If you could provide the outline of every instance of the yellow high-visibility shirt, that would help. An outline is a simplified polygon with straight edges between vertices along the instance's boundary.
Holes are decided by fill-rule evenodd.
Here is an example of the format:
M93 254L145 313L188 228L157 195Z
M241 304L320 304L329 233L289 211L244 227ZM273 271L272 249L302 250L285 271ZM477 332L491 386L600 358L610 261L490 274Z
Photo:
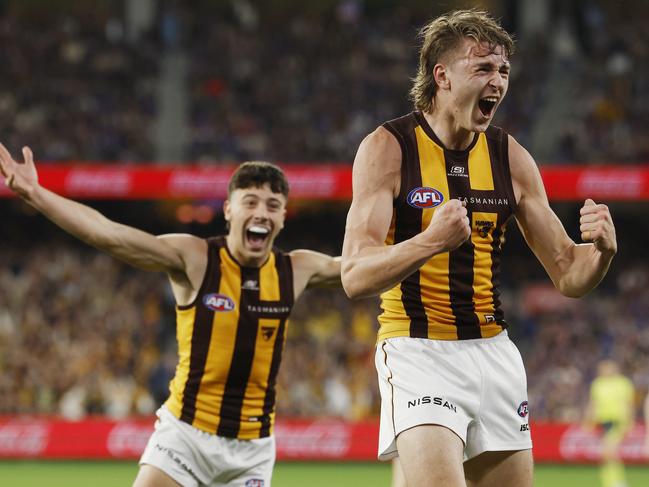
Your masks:
M611 421L625 423L631 422L634 418L630 417L634 396L634 386L630 379L621 375L614 376L599 377L594 380L591 386L590 396L593 408L593 413L595 421L602 423Z

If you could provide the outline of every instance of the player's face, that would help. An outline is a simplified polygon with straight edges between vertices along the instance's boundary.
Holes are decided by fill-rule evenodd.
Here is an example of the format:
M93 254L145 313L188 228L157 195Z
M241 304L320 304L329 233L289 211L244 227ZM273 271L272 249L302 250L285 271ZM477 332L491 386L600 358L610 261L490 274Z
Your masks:
M253 187L234 190L224 205L224 215L230 226L228 241L230 249L241 263L248 265L261 265L266 259L271 249L275 238L283 227L286 213L286 197L282 194L273 192L268 184L264 184L261 188Z
M503 46L490 47L487 43L478 43L471 39L465 39L451 55L451 59L446 70L449 83L449 93L451 97L451 110L455 122L459 127L472 132L484 132L489 125L508 88L510 65Z

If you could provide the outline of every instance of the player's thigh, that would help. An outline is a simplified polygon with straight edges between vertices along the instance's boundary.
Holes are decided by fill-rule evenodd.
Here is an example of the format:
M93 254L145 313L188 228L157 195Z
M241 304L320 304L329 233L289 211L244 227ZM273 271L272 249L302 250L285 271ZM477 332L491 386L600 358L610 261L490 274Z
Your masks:
M464 474L462 467L464 444L458 435L446 427L426 424L414 427L399 434L396 440L399 457L407 483L408 487L465 487Z
M533 483L533 463L532 450L520 450L518 451L492 451L483 453L465 462L464 467L465 475L468 487L531 487Z
M182 485L178 483L168 475L161 470L151 465L145 464L141 465L137 476L133 484L133 487L178 487Z
M407 483L399 457L395 457L392 461L392 480L391 487L407 487Z

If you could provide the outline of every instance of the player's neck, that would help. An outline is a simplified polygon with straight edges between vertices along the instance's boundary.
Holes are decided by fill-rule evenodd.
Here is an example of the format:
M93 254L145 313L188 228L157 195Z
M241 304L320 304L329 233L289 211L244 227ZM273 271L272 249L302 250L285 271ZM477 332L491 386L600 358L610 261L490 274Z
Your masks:
M445 148L452 150L464 150L468 148L474 139L475 133L461 127L455 117L449 112L444 110L440 107L429 112L424 112L423 114L430 127L442 143Z
M228 234L226 237L226 244L229 252L239 266L244 267L258 268L263 266L269 257L268 252L261 256L251 255L243 249L243 246L238 244L232 234Z

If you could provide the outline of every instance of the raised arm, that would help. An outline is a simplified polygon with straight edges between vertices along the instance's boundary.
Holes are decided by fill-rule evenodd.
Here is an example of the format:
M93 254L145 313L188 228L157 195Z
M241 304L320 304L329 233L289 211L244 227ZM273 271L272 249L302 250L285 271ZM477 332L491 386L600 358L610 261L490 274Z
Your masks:
M555 286L564 295L570 297L582 297L594 288L604 277L617 250L615 230L608 208L602 204L596 204L588 198L580 211L580 228L582 240L593 243L576 244L567 234L562 224L550 207L540 174L535 162L528 152L510 136L509 138L509 154L511 173L518 204L516 219L528 245L544 267Z
M24 163L16 162L4 146L0 143L0 170L5 179L6 185L28 203L65 231L85 242L133 266L150 271L165 271L178 285L189 284L188 270L193 274L200 275L200 263L189 261L192 255L199 255L192 251L206 245L202 239L188 235L168 235L157 237L145 232L110 220L94 209L56 194L40 186L31 150L27 147L23 148Z
M403 280L436 254L455 249L471 235L466 209L459 200L451 200L436 210L429 226L421 233L408 240L392 245L384 244L390 225L393 209L393 201L399 193L402 155L400 146L394 136L383 127L379 127L361 143L354 162L353 175L353 198L347 220L342 259L342 283L348 296L354 298L372 296L390 288Z

